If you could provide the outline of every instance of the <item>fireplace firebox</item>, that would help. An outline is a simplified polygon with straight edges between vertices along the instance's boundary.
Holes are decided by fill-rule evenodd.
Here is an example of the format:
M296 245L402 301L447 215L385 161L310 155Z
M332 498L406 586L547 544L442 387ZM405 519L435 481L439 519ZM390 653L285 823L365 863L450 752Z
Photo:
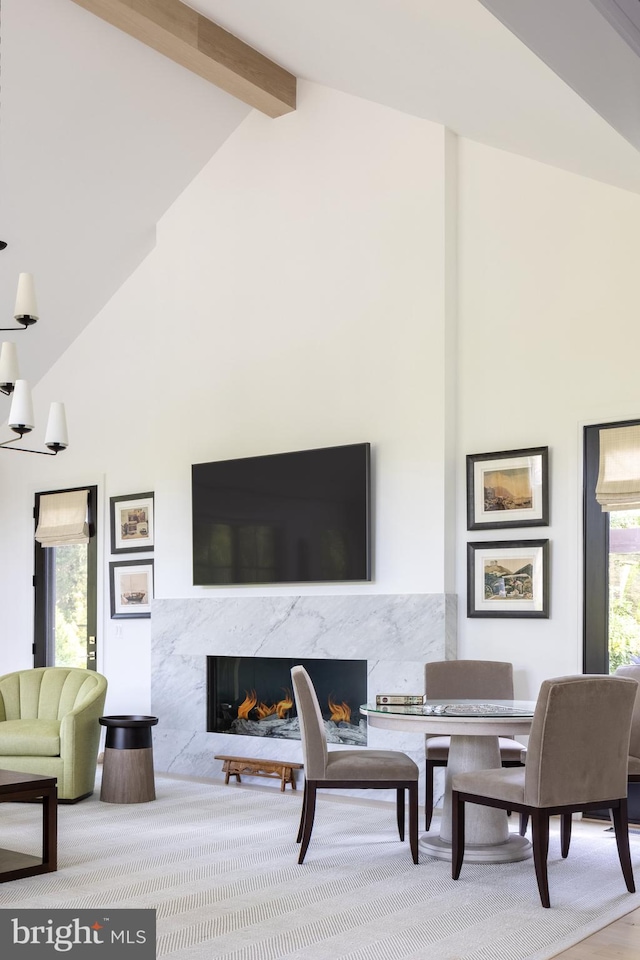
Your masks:
M300 664L307 670L316 689L329 742L363 746L367 743L367 721L359 715L359 706L367 700L367 660L356 660L208 656L207 661L207 732L288 739L300 739L300 729L293 695L290 671L293 666Z

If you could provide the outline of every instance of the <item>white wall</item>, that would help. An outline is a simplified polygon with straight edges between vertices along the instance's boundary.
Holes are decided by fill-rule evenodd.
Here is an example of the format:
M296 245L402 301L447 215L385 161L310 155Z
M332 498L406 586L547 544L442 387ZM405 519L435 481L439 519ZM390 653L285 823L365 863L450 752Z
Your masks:
M16 565L4 555L0 594L4 611L0 672L31 665L31 505L33 488L46 489L100 474L105 477L103 531L107 530L108 496L154 490L156 514L156 597L171 598L270 593L442 593L444 589L444 424L444 224L445 132L441 127L334 91L302 84L297 112L275 122L253 113L159 222L157 247L36 390L40 407L54 396L67 402L72 445L56 460L5 454L0 529L10 525ZM193 462L369 440L373 446L375 482L374 577L372 584L219 589L196 588L191 584L190 469ZM105 606L99 664L110 680L108 712L133 712L149 710L149 622L109 620L107 537L103 542Z
M48 398L67 401L72 447L57 459L0 454L0 525L4 541L0 557L0 673L31 664L32 491L103 479L103 533L108 527L108 496L156 491L156 596L166 598L299 593L443 593L447 564L454 555L459 608L459 656L513 660L520 696L535 696L541 678L581 670L580 508L582 424L639 415L637 263L640 243L640 197L466 140L459 143L459 221L453 223L455 168L451 139L439 126L311 84L302 84L298 111L275 122L252 113L158 224L158 246L40 384L36 392L37 416L44 422ZM367 585L206 589L191 585L190 526L190 465L195 462L365 440L373 443L375 474L374 581ZM499 532L465 532L464 455L547 444L551 452L551 527L525 530L521 538L551 538L551 616L550 620L467 620L465 553L467 540L502 539ZM102 538L104 608L99 666L110 678L109 712L143 712L149 710L149 622L108 619L108 542ZM443 507L457 425L457 530L453 531ZM452 261L456 226L459 234L459 280Z
M519 695L535 697L542 678L582 671L582 590L581 585L582 429L585 424L640 416L637 364L640 353L640 333L637 277L640 252L640 196L469 141L460 142L459 353L458 518L459 656L513 660ZM539 539L551 539L550 620L466 619L465 540ZM466 532L464 455L545 445L550 447L550 527Z

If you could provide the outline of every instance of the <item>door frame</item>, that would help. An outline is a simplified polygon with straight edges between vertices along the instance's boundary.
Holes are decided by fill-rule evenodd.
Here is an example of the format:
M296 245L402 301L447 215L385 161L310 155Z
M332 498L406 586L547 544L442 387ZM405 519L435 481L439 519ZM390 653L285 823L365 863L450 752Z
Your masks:
M608 514L602 510L595 497L595 493L599 470L599 434L601 429L609 429L640 424L640 418L584 426L583 463L583 673L588 674L609 674L609 596L608 575L609 559L609 529Z
M32 649L35 667L51 666L54 662L52 619L55 610L54 599L47 587L53 575L53 556L50 548L44 548L34 537L34 636ZM97 670L97 622L98 548L97 525L98 503L98 486L94 484L36 492L33 513L36 530L39 517L40 498L48 494L88 490L88 507L87 511L89 531L88 556L88 567L94 571L94 576L89 576L87 588L87 650L86 667L90 670Z

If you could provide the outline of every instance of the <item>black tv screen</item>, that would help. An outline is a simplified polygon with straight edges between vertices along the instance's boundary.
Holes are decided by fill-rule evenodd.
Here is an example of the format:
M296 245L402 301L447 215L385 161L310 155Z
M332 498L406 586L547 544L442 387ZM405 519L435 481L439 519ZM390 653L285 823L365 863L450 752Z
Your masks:
M192 465L193 581L195 585L218 585L295 582L334 582L370 580L370 443L355 444Z

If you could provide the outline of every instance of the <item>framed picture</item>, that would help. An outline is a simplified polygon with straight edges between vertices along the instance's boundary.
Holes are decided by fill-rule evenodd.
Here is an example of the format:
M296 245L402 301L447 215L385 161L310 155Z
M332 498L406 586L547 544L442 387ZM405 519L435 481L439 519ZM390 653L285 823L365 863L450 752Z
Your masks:
M467 530L532 526L545 526L549 524L548 461L548 446L510 451L471 455L466 457L467 475Z
M467 544L467 617L549 618L549 539L538 540L471 542Z
M116 554L151 551L154 545L154 493L143 493L141 494L113 497L110 500L111 553Z
M153 560L133 560L129 561L109 562L110 578L111 619L131 618L145 618L150 617L151 609L151 600L153 596Z

